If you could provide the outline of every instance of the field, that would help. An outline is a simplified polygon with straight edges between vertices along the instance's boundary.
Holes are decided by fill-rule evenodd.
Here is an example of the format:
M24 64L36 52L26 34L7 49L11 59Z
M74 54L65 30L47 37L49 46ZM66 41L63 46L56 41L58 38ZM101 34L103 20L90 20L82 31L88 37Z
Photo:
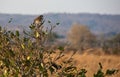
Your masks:
M88 53L88 52L83 54L77 53L73 56L73 62L78 68L82 69L83 68L87 70L86 76L89 77L93 77L93 74L97 73L97 71L99 68L99 63L102 63L103 69L104 74L106 70L109 69L116 69L120 70L120 56L114 55L108 55L97 53L98 54L92 53ZM62 58L63 59L58 62L60 62L64 60L69 59L70 55L72 55L72 52L68 52L64 54L66 55ZM120 77L120 72L119 70L116 74L109 76L107 77Z

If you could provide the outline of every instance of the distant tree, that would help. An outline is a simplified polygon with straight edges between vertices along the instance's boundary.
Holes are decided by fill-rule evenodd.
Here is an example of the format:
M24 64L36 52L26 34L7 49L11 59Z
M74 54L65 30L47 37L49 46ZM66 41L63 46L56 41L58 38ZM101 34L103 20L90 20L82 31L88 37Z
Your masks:
M115 36L113 39L116 43L120 44L120 33L116 35Z
M104 39L103 46L102 47L104 51L108 54L120 54L120 33L118 34L117 34L114 36L105 40Z
M71 43L72 47L74 47L78 49L83 50L89 47L92 47L92 45L95 41L95 37L91 32L87 26L79 24L74 24L71 28L68 33L68 36L67 37L69 42Z
M111 39L112 43L111 45L113 46L109 48L112 48L112 54L120 54L120 33L118 34L117 34Z

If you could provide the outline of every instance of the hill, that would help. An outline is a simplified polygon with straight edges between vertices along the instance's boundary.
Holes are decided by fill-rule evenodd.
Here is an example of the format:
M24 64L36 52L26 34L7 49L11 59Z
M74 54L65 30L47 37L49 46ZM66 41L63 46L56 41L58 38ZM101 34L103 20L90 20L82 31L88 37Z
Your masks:
M104 33L108 35L113 35L117 33L120 33L120 15L105 15L97 14L81 13L76 14L62 13L47 13L49 14L44 14L45 18L46 21L51 20L53 24L57 22L61 23L60 24L56 29L55 31L56 31L60 34L65 36L66 35L68 30L69 30L73 23L78 23L83 24L89 27L93 33L98 34ZM28 29L28 27L33 21L35 17L40 16L38 15L27 15L11 14L0 14L0 24L1 26L5 26L9 29L13 29L14 31L14 27L16 29L20 29L20 30L24 28L27 29ZM7 22L11 19L9 18L12 18L12 22L10 23Z

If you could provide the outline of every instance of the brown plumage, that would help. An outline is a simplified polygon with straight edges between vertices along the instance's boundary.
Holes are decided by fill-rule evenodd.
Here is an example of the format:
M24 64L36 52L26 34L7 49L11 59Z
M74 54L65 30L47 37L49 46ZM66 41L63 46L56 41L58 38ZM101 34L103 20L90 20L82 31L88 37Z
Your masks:
M43 15L41 15L36 18L34 20L33 24L37 24L37 25L41 23L43 20Z

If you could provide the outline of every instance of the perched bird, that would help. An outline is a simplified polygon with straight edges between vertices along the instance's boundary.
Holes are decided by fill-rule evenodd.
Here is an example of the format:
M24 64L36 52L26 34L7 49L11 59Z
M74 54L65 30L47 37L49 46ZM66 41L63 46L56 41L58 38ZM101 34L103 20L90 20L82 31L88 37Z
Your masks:
M38 25L42 23L43 19L43 15L41 15L36 18L34 20L33 24L34 24Z

